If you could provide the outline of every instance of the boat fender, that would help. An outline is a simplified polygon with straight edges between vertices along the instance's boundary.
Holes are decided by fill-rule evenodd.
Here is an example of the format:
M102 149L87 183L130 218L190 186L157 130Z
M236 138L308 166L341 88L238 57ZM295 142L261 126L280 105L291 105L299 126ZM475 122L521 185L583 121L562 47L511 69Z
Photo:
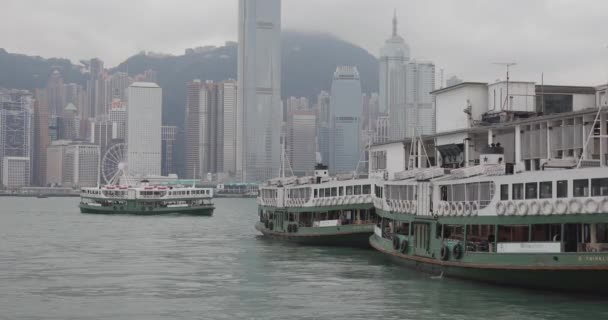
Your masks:
M582 206L581 202L577 199L571 199L569 203L569 206L570 212L576 214L581 213L582 207Z
M441 248L440 252L440 256L441 260L446 261L448 260L449 256L449 248L445 245L444 244Z
M552 203L548 200L544 200L542 204L542 214L545 215L550 215L553 211L553 207Z
M502 202L498 202L496 205L496 211L499 216L501 216L505 214L506 210L506 205Z
M272 230L274 229L274 225L272 221L269 223L269 229Z
M113 210L116 211L118 210L117 206L113 206Z
M398 237L396 236L394 236L393 241L393 249L395 250L399 250L400 242Z
M462 244L458 243L452 248L453 257L456 259L461 259L463 254Z
M299 225L295 224L293 225L292 226L292 232L297 233L298 231L298 226Z
M529 208L528 207L527 203L523 202L520 202L517 206L518 211L517 209L519 215L526 216L528 213Z
M292 225L290 225L292 224L288 225L287 230L290 234L292 231Z
M408 241L404 239L401 241L400 248L400 252L404 254L406 254L408 249Z
M589 214L593 214L598 213L599 209L599 203L597 202L593 199L590 198L585 201L585 212Z

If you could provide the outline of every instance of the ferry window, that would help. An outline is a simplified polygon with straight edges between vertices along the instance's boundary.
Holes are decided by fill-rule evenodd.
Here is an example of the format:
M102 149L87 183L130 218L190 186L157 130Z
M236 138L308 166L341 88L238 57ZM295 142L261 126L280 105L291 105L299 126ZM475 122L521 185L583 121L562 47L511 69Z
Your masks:
M335 187L331 189L331 196L333 197L337 196L337 187L336 189Z
M509 186L508 184L505 184L501 185L501 197L500 199L504 201L505 200L509 200L509 196L508 189L509 191Z
M534 159L534 167L536 171L540 171L541 167L540 166L540 159Z
M361 186L359 185L355 186L354 187L354 194L356 195L360 195L361 193Z
M339 187L338 192L339 196L343 196L344 194L344 187Z
M466 184L466 201L478 201L479 199L479 183L470 183Z
M558 198L564 198L568 197L568 181L564 180L562 181L557 181L556 190L557 199Z
M331 188L325 188L325 197L331 197Z
M352 195L353 193L353 187L351 186L347 186L346 189L346 195Z
M318 189L314 189L314 198L317 198L318 196Z
M371 192L371 185L363 185L362 190L363 194L370 194Z
M573 196L576 197L588 197L589 195L589 180L587 179L581 179L579 180L574 180L573 183Z
M596 196L608 196L608 178L603 178L599 179L592 179L591 182L591 195L595 197Z
M552 182L550 181L548 182L540 182L539 186L540 192L540 197L541 199L545 199L552 198Z
M538 186L536 182L532 183L526 183L526 191L525 193L526 199L537 199L538 197Z
M523 198L523 184L519 183L521 184L513 184L512 189L512 199L515 200L522 200Z

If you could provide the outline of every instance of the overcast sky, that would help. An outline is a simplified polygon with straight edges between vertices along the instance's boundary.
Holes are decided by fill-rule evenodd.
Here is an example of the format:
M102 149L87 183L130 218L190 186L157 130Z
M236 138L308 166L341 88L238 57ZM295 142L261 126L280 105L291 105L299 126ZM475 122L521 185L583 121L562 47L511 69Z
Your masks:
M545 83L588 85L600 85L608 80L608 30L607 26L608 1L602 0L457 0L283 0L282 21L284 30L304 30L328 32L362 47L377 56L380 47L390 34L393 9L397 9L399 20L399 31L409 44L414 58L435 61L438 70L444 68L445 79L453 74L469 81L491 81L504 76L504 69L491 63L515 60L518 64L511 73L514 80L540 81L541 72L545 72ZM115 66L129 56L142 50L181 54L185 48L213 44L221 44L227 40L236 41L237 0L30 0L2 0L0 4L0 46L8 51L48 57L66 57L75 61L92 57L100 57L110 66Z

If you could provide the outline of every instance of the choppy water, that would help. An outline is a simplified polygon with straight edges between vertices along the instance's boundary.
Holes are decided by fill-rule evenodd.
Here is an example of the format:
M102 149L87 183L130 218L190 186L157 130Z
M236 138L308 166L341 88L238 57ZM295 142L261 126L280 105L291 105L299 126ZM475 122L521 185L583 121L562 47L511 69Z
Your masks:
M256 217L256 203L250 199L218 199L216 214L212 218L181 216L105 216L80 214L76 208L78 199L46 199L0 198L0 319L352 319L608 319L608 304L605 298L573 297L564 295L495 287L447 279L440 280L397 266L378 253L370 250L300 247L261 239L253 228Z

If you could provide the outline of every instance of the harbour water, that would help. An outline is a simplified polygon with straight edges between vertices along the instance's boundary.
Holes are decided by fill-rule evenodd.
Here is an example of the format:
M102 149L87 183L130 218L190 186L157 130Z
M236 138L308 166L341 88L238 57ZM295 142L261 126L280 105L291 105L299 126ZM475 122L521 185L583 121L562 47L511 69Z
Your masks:
M266 240L259 237L253 226L257 217L255 199L216 199L216 211L214 217L170 216L109 216L80 214L76 207L79 199L63 198L1 198L0 207L0 319L352 319L608 319L608 305L602 297L578 296L498 287L449 279L436 279L399 266L372 250L302 247Z

